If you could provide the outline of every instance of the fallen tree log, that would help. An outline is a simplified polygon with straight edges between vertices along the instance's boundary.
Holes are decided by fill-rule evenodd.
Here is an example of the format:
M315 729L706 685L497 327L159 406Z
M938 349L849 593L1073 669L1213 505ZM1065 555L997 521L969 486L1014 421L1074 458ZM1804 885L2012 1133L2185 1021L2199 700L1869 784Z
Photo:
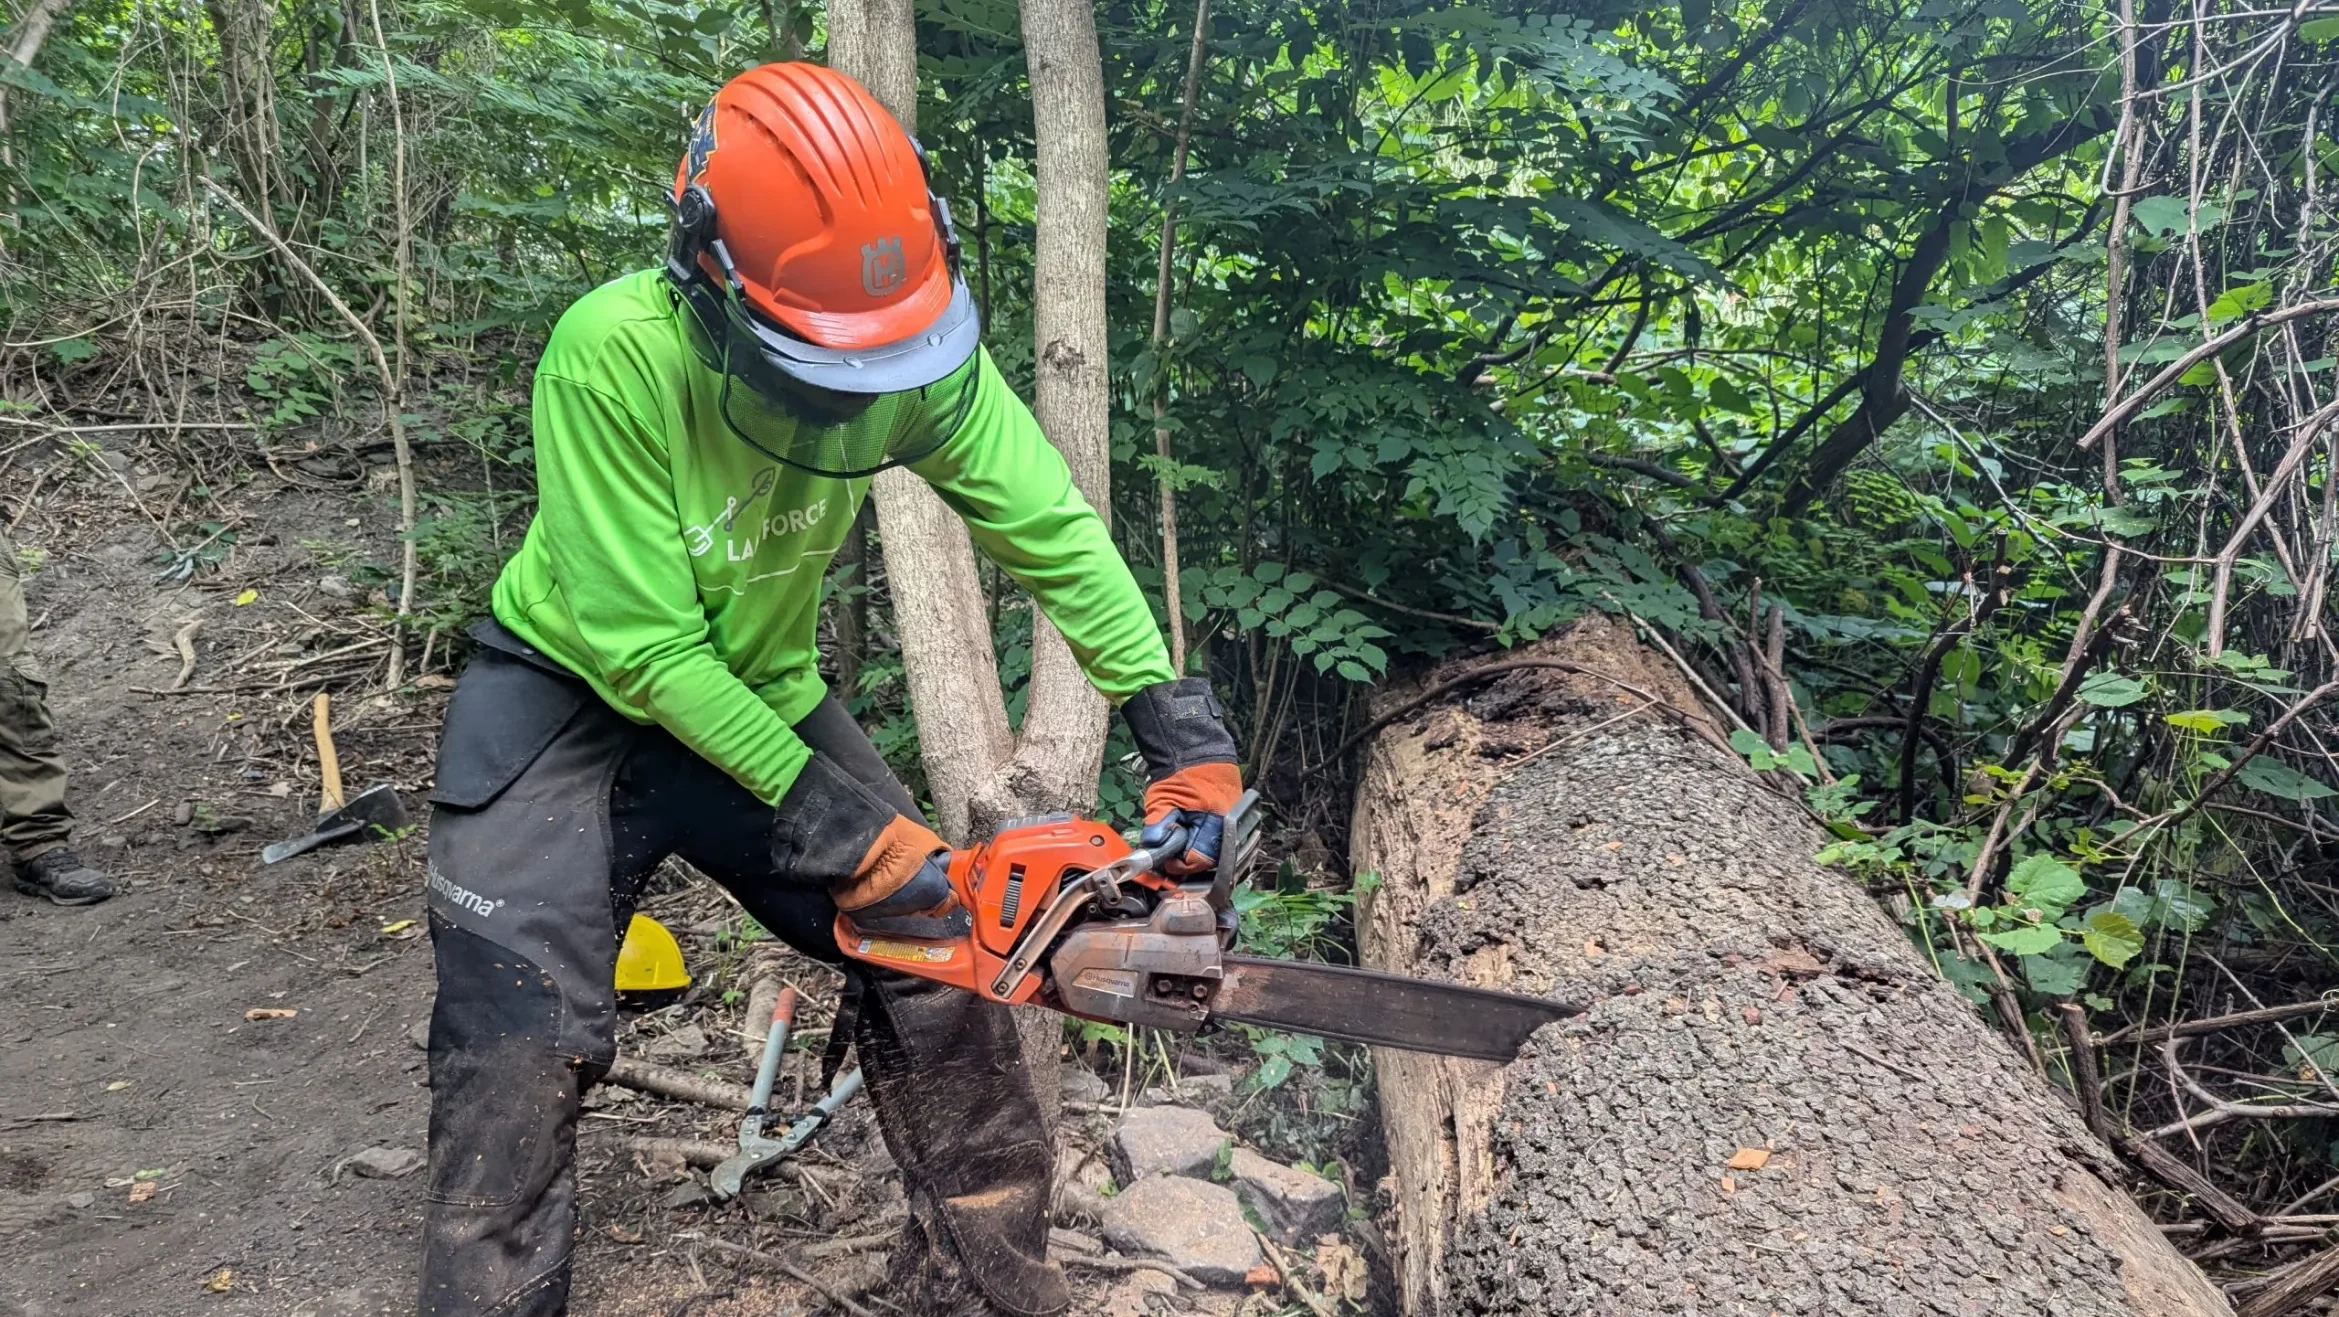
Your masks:
M1683 679L1616 625L1595 617L1534 649L1610 676L1606 683L1551 669L1516 672L1384 730L1367 751L1351 829L1354 872L1380 876L1359 924L1368 965L1593 1003L1589 1015L1545 1028L1512 1066L1383 1052L1375 1057L1397 1200L1391 1240L1406 1314L2020 1314L2230 1317L2227 1301L2118 1188L2118 1165L2061 1097L1945 983L1881 908L1849 877L1811 861L1825 834L1710 739L1648 716L1615 721L1633 686L1708 718Z

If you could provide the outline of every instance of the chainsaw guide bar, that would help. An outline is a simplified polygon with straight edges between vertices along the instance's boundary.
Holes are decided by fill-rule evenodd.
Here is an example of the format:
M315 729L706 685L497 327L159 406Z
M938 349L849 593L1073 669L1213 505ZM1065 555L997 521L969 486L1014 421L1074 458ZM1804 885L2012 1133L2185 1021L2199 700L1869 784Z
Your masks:
M1531 1034L1544 1024L1582 1014L1583 1007L1480 988L1330 964L1227 955L1223 957L1224 977L1211 1003L1210 1018L1388 1048L1502 1062L1511 1061Z

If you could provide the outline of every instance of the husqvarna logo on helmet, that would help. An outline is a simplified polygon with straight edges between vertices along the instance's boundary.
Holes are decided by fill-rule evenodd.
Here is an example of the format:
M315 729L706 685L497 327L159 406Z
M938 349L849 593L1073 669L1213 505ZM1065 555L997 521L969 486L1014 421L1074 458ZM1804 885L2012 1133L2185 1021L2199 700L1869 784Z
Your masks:
M862 281L865 292L872 296L882 296L900 287L907 278L906 260L900 236L879 238L862 246Z
M703 175L709 160L716 147L715 119L716 107L711 101L701 113L694 126L687 155L685 170L687 180L695 181Z

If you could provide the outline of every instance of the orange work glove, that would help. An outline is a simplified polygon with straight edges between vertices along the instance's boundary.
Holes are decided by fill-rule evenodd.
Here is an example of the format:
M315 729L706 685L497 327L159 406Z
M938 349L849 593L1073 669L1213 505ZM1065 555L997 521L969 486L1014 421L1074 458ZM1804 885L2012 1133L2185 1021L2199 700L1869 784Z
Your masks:
M1140 843L1158 849L1180 828L1187 832L1184 852L1163 864L1165 872L1187 874L1209 870L1217 863L1224 838L1226 817L1244 792L1234 742L1224 723L1222 709L1205 678L1182 678L1145 687L1125 702L1121 710L1148 768L1149 783L1145 792L1146 827Z
M949 847L921 821L905 815L824 756L814 755L777 806L773 839L773 867L776 875L799 882L825 884L839 908L862 930L918 937L950 937L966 931L971 919L959 904L948 875Z

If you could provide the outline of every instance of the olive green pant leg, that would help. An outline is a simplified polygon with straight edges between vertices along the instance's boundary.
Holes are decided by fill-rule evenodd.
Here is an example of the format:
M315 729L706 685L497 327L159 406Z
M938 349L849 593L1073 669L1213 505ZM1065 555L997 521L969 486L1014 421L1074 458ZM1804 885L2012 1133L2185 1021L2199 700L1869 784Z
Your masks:
M64 804L67 771L55 745L55 729L46 702L46 684L40 680L29 650L28 616L15 546L0 535L0 842L15 860L24 861L64 843L70 836L72 819Z

